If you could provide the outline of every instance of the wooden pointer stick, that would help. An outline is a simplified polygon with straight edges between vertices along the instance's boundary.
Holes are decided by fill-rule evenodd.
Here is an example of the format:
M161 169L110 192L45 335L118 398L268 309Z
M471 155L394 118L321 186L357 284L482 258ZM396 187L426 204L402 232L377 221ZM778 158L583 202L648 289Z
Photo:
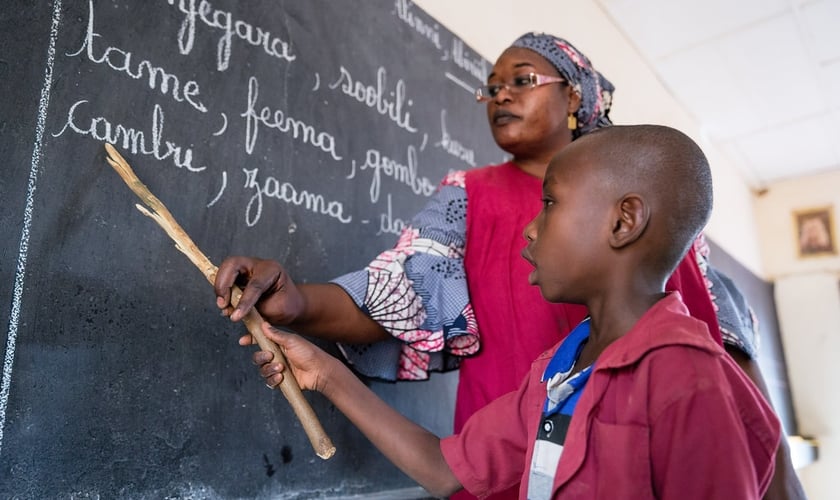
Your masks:
M105 148L108 154L107 161L117 172L128 186L143 202L150 210L138 204L136 208L145 215L155 220L176 243L176 248L187 256L192 262L203 273L210 283L214 283L218 269L201 251L177 222L161 201L151 193L135 174L128 163L111 144L105 143ZM289 402L302 425L317 455L323 459L331 458L335 452L335 448L319 422L313 410L304 397L298 384L291 371L287 369L279 387ZM273 352L275 360L282 362L287 367L291 366L277 345L265 337L260 327L265 321L254 307L242 318L247 328L262 350ZM233 286L231 301L235 308L241 298L242 292L238 287Z

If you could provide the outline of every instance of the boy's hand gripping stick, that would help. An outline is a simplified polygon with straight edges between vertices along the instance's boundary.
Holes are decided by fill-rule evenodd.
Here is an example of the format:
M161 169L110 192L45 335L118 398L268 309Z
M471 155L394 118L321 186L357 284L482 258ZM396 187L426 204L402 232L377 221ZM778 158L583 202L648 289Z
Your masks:
M143 202L149 209L137 204L135 208L158 223L176 244L176 248L187 256L192 262L203 273L210 283L214 283L218 268L202 253L160 200L154 196L135 174L128 163L111 144L105 143L105 148L108 154L107 161L117 172L128 186ZM282 362L287 368L284 374L283 380L279 386L282 392L289 402L302 425L317 455L323 459L331 458L335 452L335 448L319 422L313 410L304 397L298 384L291 371L291 366L277 345L265 337L260 328L264 320L255 308L251 308L243 319L248 330L262 350L273 352L275 360ZM236 307L243 292L235 285L232 290L231 303Z

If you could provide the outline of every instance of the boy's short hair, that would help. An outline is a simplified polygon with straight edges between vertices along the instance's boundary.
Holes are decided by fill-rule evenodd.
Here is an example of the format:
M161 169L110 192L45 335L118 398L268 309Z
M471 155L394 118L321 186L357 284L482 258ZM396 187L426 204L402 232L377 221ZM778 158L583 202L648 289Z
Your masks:
M652 264L669 275L677 266L707 223L713 206L713 187L711 173L706 156L697 144L685 134L673 128L657 125L610 126L593 132L579 141L598 141L592 152L592 158L598 163L605 167L602 172L606 181L629 191L643 190L654 210L650 220L658 226L664 239L657 255L652 256Z

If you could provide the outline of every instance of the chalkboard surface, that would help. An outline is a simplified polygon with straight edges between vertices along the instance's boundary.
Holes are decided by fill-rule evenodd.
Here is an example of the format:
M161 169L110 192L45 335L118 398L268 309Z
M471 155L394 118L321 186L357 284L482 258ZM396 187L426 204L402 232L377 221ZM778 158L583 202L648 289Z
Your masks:
M503 161L470 90L485 79L490 65L409 0L315 1L154 0L25 2L5 0L0 15L0 137L1 319L7 326L0 407L0 498L309 498L351 496L409 489L415 484L390 466L342 416L318 394L306 394L338 452L328 462L317 458L282 394L265 388L250 361L251 350L235 345L240 329L218 315L211 287L157 226L134 208L135 197L104 161L103 142L113 143L213 262L235 253L282 260L299 281L321 281L363 266L380 251L393 245L403 224L423 205L447 171ZM431 429L445 434L450 428L455 375L438 375L426 383L373 384L389 401Z

